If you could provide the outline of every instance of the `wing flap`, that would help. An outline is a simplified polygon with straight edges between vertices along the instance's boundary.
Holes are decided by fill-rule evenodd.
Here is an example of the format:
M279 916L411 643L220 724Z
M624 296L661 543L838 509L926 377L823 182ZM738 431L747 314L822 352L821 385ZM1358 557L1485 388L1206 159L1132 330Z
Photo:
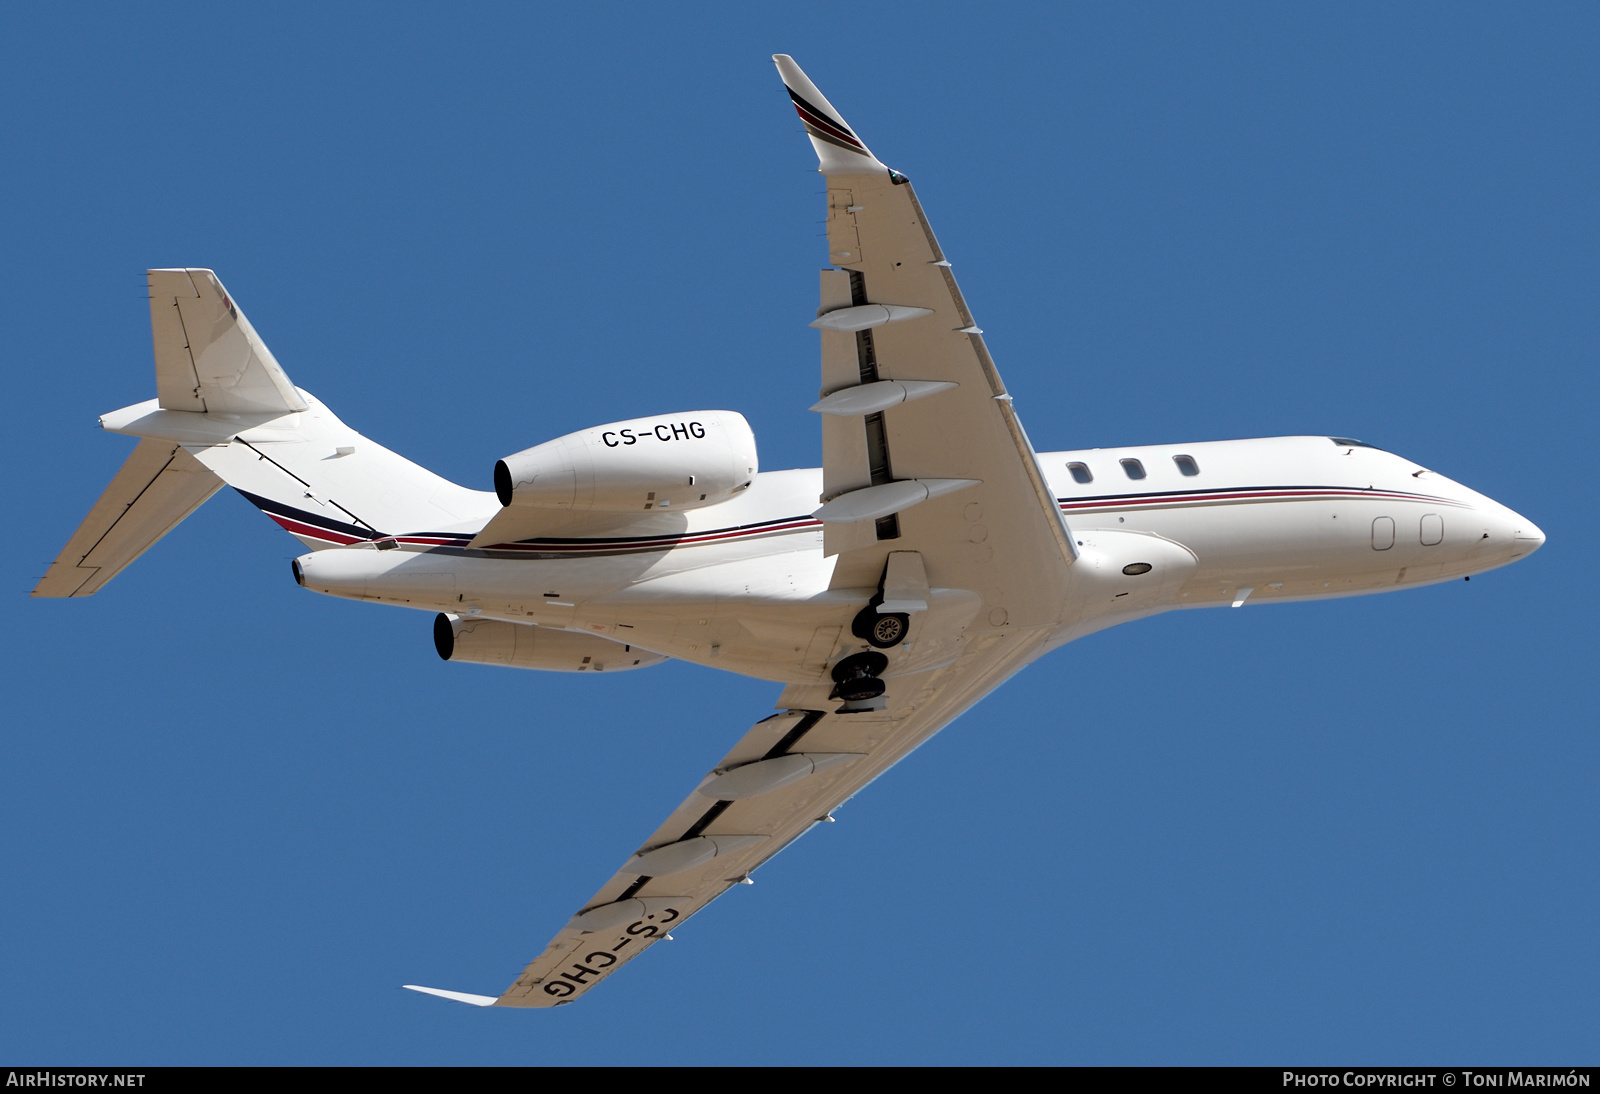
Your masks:
M32 593L34 597L78 597L92 595L208 499L224 482L181 447L170 442L148 438L140 441Z

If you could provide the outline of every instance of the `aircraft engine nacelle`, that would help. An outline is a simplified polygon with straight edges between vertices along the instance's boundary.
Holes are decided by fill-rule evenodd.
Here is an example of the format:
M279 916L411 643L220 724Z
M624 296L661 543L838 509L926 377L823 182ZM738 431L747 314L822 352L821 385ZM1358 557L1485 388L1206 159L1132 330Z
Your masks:
M557 672L622 671L659 664L669 658L597 636L551 628L491 620L469 619L441 612L434 622L434 640L437 651L443 660L497 665Z
M724 501L748 487L759 469L755 439L746 419L738 412L712 410L657 416L589 428L549 441L496 462L494 486L502 505L569 511L622 512L694 509Z

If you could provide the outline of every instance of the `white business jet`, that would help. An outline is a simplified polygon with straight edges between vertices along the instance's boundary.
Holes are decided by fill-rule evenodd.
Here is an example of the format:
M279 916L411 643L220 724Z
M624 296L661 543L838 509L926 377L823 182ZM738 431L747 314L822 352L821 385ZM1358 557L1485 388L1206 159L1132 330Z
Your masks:
M1542 531L1512 510L1412 461L1349 438L1313 436L1035 453L907 177L880 163L789 56L774 58L827 178L829 268L820 273L821 400L822 468L759 473L755 440L743 416L728 410L686 411L593 427L505 457L494 465L492 493L454 485L356 433L289 379L213 273L199 268L148 272L158 398L102 416L102 427L141 440L33 595L90 596L226 483L310 549L292 564L299 585L324 594L435 611L434 642L443 659L557 671L620 672L679 658L783 684L776 713L754 724L499 997L407 986L479 1006L544 1007L573 1002L728 890L1025 665L1077 637L1167 610L1341 597L1409 588L1493 570L1539 549Z

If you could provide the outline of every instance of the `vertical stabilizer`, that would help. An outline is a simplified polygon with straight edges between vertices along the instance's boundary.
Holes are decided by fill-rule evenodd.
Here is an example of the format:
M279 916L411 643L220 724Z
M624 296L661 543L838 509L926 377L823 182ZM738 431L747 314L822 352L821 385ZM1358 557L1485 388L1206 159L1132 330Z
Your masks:
M307 406L245 316L241 313L213 271L206 269L160 269L147 271L159 405L162 409L200 413L281 413L304 410Z

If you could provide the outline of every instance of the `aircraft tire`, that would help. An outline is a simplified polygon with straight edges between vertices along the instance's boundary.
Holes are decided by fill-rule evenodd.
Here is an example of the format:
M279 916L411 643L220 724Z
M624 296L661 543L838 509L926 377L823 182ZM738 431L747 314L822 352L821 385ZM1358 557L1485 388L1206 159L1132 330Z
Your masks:
M870 677L877 677L887 668L888 660L884 654L873 651L863 651L844 658L834 665L831 674L835 683L843 684L856 679Z
M909 630L909 615L904 613L885 613L877 616L868 629L866 641L876 649L887 649L896 646L904 640Z
M874 676L866 676L839 683L835 689L836 697L847 702L859 702L879 697L885 692L886 686L883 680Z
M870 604L853 619L851 629L853 634L876 649L887 649L899 645L905 638L909 629L909 615L904 613L879 613L875 604Z

